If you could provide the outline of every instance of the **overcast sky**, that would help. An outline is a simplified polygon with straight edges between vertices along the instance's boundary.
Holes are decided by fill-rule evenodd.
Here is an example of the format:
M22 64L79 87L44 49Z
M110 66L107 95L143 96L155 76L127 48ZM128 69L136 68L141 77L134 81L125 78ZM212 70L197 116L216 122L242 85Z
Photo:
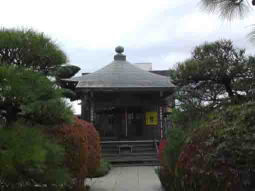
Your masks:
M133 62L152 62L154 70L164 69L168 69L173 66L178 62L182 61L189 57L191 52L194 47L206 41L214 41L220 39L231 39L237 47L245 48L249 54L254 54L254 47L247 40L246 35L250 30L250 25L255 24L254 20L255 12L251 7L251 11L245 19L232 22L227 22L220 19L214 15L210 15L206 12L202 10L198 0L125 0L57 0L1 0L0 22L1 26L8 28L19 27L32 28L40 32L43 32L53 39L65 52L68 56L70 63L81 67L81 72L92 72L108 64L113 60L114 50L116 46L120 45L124 46L128 61Z

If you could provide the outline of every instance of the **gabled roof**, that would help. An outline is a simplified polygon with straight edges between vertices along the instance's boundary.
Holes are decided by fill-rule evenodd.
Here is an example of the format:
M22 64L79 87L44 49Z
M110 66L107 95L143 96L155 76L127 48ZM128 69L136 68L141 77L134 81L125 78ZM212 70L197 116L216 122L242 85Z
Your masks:
M141 69L133 65L126 60L126 56L123 54L124 48L118 47L115 49L117 53L114 57L114 61L109 64L96 72L69 79L71 81L78 81L76 88L88 89L101 88L99 89L106 88L117 88L121 89L130 88L140 89L147 88L145 89L151 88L156 89L161 88L165 89L168 88L172 88L176 87L171 83L170 77L167 77L149 72Z

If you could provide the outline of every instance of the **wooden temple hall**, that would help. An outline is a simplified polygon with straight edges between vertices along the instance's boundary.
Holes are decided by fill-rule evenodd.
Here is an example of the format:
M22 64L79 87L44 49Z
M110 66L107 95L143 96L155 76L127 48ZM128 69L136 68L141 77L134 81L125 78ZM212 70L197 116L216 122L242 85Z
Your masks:
M173 106L171 99L171 95L174 91L175 86L171 82L170 77L157 74L152 71L146 71L128 62L125 55L123 54L124 48L119 46L115 49L116 53L112 62L101 69L95 72L88 74L83 74L82 76L69 79L70 81L77 82L76 91L81 96L81 118L91 122L94 124L100 134L102 140L120 141L125 140L157 140L161 138L163 131L165 119L169 109Z

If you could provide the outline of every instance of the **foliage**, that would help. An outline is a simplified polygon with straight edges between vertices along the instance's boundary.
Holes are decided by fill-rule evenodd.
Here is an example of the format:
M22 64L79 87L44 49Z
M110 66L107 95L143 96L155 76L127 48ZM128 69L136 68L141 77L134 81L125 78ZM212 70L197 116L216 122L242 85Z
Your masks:
M63 51L59 48L57 44L44 34L35 31L31 29L25 30L27 29L8 29L2 28L0 31L0 60L2 63L29 68L35 71L39 71L43 73L48 75L57 70L58 67L66 63L67 63L67 58Z
M98 133L96 132L95 127L91 124L85 121L75 118L73 125L67 124L62 126L64 127L54 129L53 132L58 139L60 143L64 146L66 150L65 157L65 165L69 170L71 174L73 181L73 185L74 189L78 191L81 190L85 190L84 184L86 178L96 171L100 164L101 154L101 150Z
M250 6L248 2L249 1L239 0L216 0L202 0L203 6L205 8L210 12L219 12L220 16L223 18L225 18L231 20L236 17L243 18L248 11L249 13Z
M211 112L208 117L203 119L198 127L185 132L179 128L173 128L174 132L168 134L167 144L164 148L164 144L161 146L165 153L165 157L160 157L161 162L158 174L162 184L166 190L192 190L196 191L209 190L229 191L252 190L255 188L254 180L255 166L255 153L254 146L255 128L254 124L255 116L255 102L248 102L243 104L233 105L226 105Z
M47 185L48 189L51 186L61 185L62 186L70 182L70 177L68 173L66 168L63 166L64 150L61 146L56 144L50 139L42 134L39 128L24 127L19 124L15 124L15 127L11 128L0 128L0 185L1 189L8 188L8 190L12 189L17 190L25 187L25 188L36 185Z
M176 173L175 172L175 169L176 163L179 157L182 147L184 143L185 137L185 132L180 128L171 128L168 130L167 137L167 144L165 148L165 158L167 162L168 167L172 174Z
M58 69L56 72L56 77L60 79L64 79L69 78L73 76L78 72L79 72L80 68L78 66L70 65L65 65L59 68Z
M77 99L78 97L78 96L75 91L75 88L77 84L77 82L73 82L65 79L70 78L76 74L80 69L79 67L72 65L65 65L58 68L58 69L55 74L56 78L56 81L59 86L62 87L63 93L63 95L67 98L68 98L72 101Z
M184 111L188 111L193 114L195 112L199 114L207 113L222 105L230 102L234 103L245 102L253 97L251 90L255 88L254 80L254 69L255 61L253 57L245 57L245 50L234 48L232 42L227 40L221 40L211 43L206 43L195 48L192 54L192 58L187 60L184 62L179 64L176 69L172 71L172 77L175 84L180 87L177 92L177 99L182 103L181 109Z
M100 138L98 132L97 132L95 127L90 123L86 121L77 119L82 127L85 128L86 128L87 133L88 145L88 167L87 165L88 171L88 175L93 174L95 173L96 169L98 169L100 165L101 155L101 151Z
M160 164L160 167L155 170L156 174L157 174L162 185L167 190L171 188L171 185L173 181L171 181L173 177L171 173L170 172L165 154L165 150L167 145L167 141L168 140L164 139L160 141L158 155L159 160Z
M70 77L80 70L79 68L71 65L66 65L67 59L63 51L50 39L42 33L38 33L32 30L0 29L0 140L0 185L17 191L18 187L34 190L36 185L39 190L46 188L47 190L54 189L54 190L65 189L67 185L74 185L76 190L81 190L84 186L84 178L88 170L88 145L87 138L88 134L93 136L93 130L84 130L85 128L73 126L68 128L73 119L73 113L63 98L68 94L67 90L60 88L60 78L65 77ZM54 130L57 136L63 135L57 141L63 144L63 147L54 143L44 134ZM59 127L62 123L67 124L62 128L49 128L52 127ZM70 89L68 93L77 96ZM66 166L71 174L71 176L67 173ZM92 168L97 162L93 161Z
M68 61L66 56L64 52L60 49L58 45L43 33L37 32L31 29L8 29L2 28L0 31L0 65L11 65L17 67L21 66L28 69L44 74L48 76L54 76L56 80L56 84L66 89L70 89L64 91L64 95L73 100L78 98L77 97L74 91L75 83L69 83L60 79L65 78L69 78L75 75L80 69L79 67L72 65L65 65Z
M100 161L100 165L96 170L94 173L89 175L90 178L95 178L105 176L110 171L112 167L110 162L104 159L101 159Z
M203 116L204 118L203 113L202 113L195 109L193 109L192 105L186 104L182 104L181 103L180 108L174 108L171 114L171 118L173 126L173 127L178 128L187 129L192 129L198 127L201 119Z
M185 138L185 132L180 128L172 128L168 130L167 135L167 140L165 140L161 141L160 145L159 150L160 168L158 174L160 180L163 186L166 190L178 189L180 187L180 183L179 178L176 173L176 164L179 158L180 153L181 153Z
M88 172L87 168L88 164L88 145L87 132L85 127L84 129L77 118L74 123L75 124L69 125L65 125L61 128L56 128L54 131L55 135L58 139L60 144L64 145L65 151L65 165L69 170L71 174L73 181L72 187L73 187L77 190L85 190L84 183L86 176L87 178Z
M237 105L225 107L220 111L211 114L210 119L204 122L202 127L194 131L191 137L187 142L184 147L178 163L178 168L183 180L187 185L189 187L198 190L212 190L212 184L213 186L213 190L251 190L255 188L254 182L255 164L254 158L255 158L254 144L255 130L254 122L255 110L255 102L250 102L242 105Z
M167 144L167 140L165 139L161 139L163 140L160 140L158 152L158 158L160 162L160 166L167 166L167 163L165 159L165 149Z
M56 87L56 85L43 75L32 71L28 69L20 67L1 65L0 68L0 116L6 118L7 122L8 123L16 121L19 118L23 118L27 120L32 123L37 123L43 125L56 125L65 122L69 122L73 114L70 108L66 104L62 98L62 90Z
M226 18L227 20L231 20L235 18L244 18L249 13L251 9L251 5L255 6L255 0L201 0L203 10L205 9L210 12L219 13L219 16L222 18ZM255 40L255 29L253 24L252 26L252 30L248 35L248 36L252 42L253 41Z

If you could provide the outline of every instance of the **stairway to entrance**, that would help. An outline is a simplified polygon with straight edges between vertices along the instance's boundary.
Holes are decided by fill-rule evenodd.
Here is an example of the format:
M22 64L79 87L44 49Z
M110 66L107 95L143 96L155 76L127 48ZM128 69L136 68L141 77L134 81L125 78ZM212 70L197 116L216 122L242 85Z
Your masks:
M110 161L113 166L155 166L159 164L158 157L157 159L158 145L159 141L155 140L138 140L134 141L101 141L102 153L102 157L107 160Z

